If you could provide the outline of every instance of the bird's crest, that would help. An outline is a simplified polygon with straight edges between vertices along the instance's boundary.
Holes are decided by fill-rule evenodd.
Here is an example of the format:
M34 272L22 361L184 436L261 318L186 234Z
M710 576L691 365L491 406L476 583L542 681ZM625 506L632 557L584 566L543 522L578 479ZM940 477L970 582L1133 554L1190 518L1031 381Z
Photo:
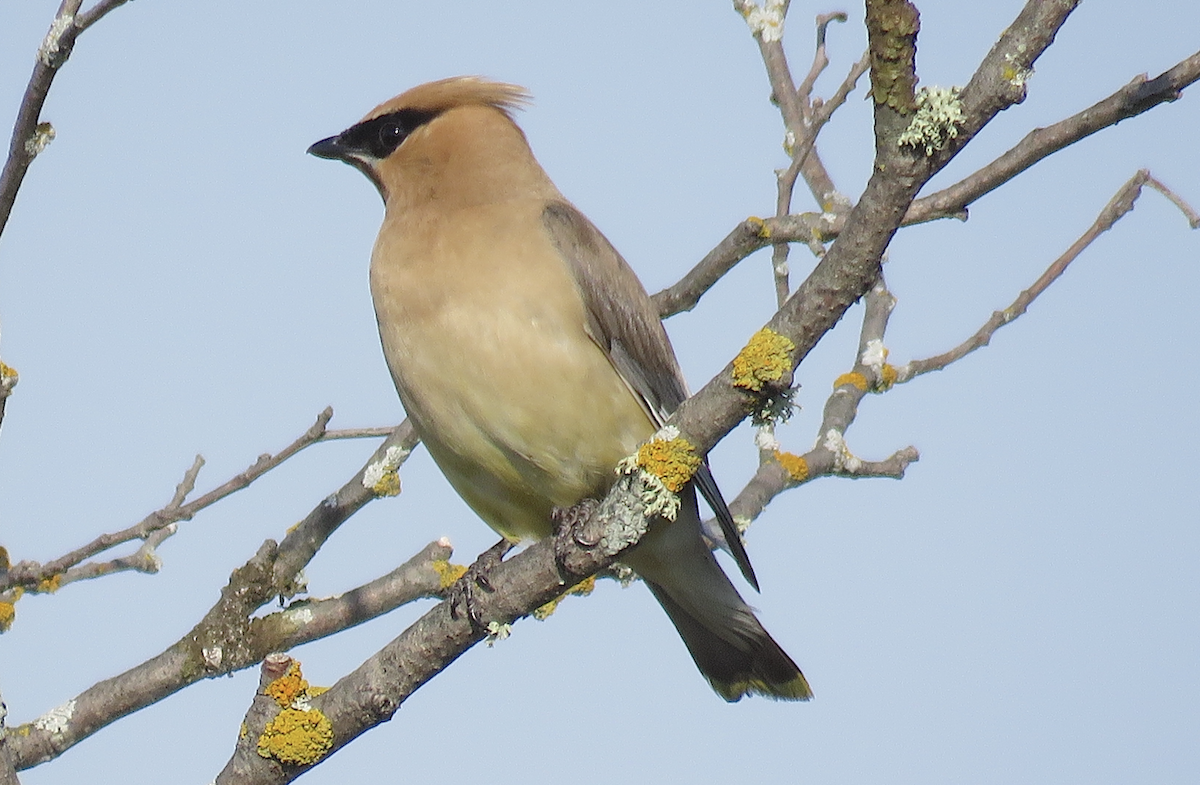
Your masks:
M431 82L417 86L379 105L364 117L364 121L406 109L435 113L458 107L475 105L492 107L502 111L511 118L514 111L522 108L531 102L531 97L527 90L521 86L493 81L477 76L459 76Z

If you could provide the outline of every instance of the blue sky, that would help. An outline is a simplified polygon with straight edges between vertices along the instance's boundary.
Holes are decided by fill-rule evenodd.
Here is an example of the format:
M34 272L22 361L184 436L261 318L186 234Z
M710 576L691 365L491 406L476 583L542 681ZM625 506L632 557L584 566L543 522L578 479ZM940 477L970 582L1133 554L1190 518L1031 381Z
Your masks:
M747 539L764 592L752 599L767 627L803 668L818 696L811 704L725 703L711 693L646 589L608 585L543 622L523 621L501 645L473 650L407 702L395 717L304 777L313 784L385 776L503 782L721 782L748 778L807 783L1195 782L1200 774L1200 516L1191 490L1199 425L1196 284L1200 238L1162 197L1146 192L1135 211L1101 239L1023 317L962 363L866 401L847 441L860 457L881 458L911 443L923 454L903 481L825 479L776 499ZM0 356L22 373L0 432L0 541L16 558L47 560L164 505L197 451L209 460L198 485L203 491L294 439L329 404L337 427L391 425L403 416L379 351L365 269L382 210L373 188L353 170L304 155L309 143L342 130L380 101L428 79L476 73L529 86L536 103L519 118L546 170L623 252L652 292L675 281L743 218L772 212L782 132L754 41L729 3L289 3L129 3L82 36L45 106L59 137L33 165L0 246ZM886 275L899 301L887 340L894 362L929 356L958 343L1041 274L1139 167L1200 204L1197 97L1189 95L1069 148L973 206L970 219L906 228L892 244ZM353 474L375 446L355 441L317 446L191 522L161 548L161 574L115 576L20 601L16 626L0 639L0 687L15 725L170 646L211 606L232 570ZM1154 76L1196 50L1200 8L1181 0L1140 5L1090 0L1072 16L1030 80L1029 100L1001 115L932 185L952 183L1041 126L1083 109L1145 71ZM258 677L254 671L203 683L110 727L22 778L29 785L105 779L130 783L209 781L226 761ZM420 452L403 468L404 494L372 505L341 529L307 571L312 593L329 596L380 575L444 534L463 563L495 541ZM718 371L774 310L768 255L751 256L693 310L667 325L694 389ZM923 85L961 85L1021 4L924 2L917 63ZM796 453L811 447L830 383L854 361L857 307L799 369L801 411L779 436ZM30 0L0 6L0 105L10 123L56 3ZM330 685L425 611L422 603L295 652L313 683ZM841 191L855 197L871 169L870 111L858 91L834 119L818 146ZM866 45L857 6L830 31L831 67L818 86L828 96ZM717 480L732 497L755 468L751 433L743 426L713 452ZM797 75L808 70L814 14L838 8L793 2L785 40ZM791 255L796 281L812 264L802 247Z

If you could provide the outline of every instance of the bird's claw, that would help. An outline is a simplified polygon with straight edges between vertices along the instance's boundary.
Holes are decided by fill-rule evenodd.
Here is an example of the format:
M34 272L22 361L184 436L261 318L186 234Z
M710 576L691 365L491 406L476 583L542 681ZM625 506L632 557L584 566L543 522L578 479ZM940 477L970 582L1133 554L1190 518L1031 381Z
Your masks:
M553 540L555 563L560 576L564 581L577 577L567 565L567 560L570 550L579 547L590 549L599 544L599 537L589 530L586 524L590 521L599 505L595 499L586 498L570 508L554 508L552 512L552 520L554 527Z
M447 597L451 617L455 619L462 618L464 612L472 627L478 630L486 630L487 626L482 617L475 592L477 588L489 593L495 590L487 576L495 566L502 562L504 557L513 546L507 539L503 539L483 553L467 568L465 573L450 587Z

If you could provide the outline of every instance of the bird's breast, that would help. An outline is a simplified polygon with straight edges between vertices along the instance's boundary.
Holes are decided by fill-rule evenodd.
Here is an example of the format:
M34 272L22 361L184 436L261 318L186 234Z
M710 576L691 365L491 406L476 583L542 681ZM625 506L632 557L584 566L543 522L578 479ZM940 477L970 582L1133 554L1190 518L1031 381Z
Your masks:
M540 205L481 207L432 221L385 225L372 257L371 284L384 352L403 403L432 455L457 491L494 529L513 539L537 539L549 533L551 508L571 506L586 496L603 492L612 483L614 465L653 432L653 426L604 353L588 336L583 302L567 267L541 226Z

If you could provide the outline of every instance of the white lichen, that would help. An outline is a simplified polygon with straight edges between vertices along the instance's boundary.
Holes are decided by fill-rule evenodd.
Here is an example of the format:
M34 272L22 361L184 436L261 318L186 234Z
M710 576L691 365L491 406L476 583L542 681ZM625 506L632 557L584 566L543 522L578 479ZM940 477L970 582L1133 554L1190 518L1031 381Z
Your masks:
M681 503L679 497L667 487L659 477L641 468L638 463L637 454L624 458L617 466L617 473L624 475L637 475L642 484L639 499L644 508L644 518L660 516L668 520L675 520ZM627 540L626 544L640 539L645 530L645 521L643 517L640 528L635 526L627 530L623 530L614 540L618 542L627 536L634 537Z
M151 549L144 553L142 570L147 573L152 574L156 574L161 571L163 564L163 559L155 550Z
M776 42L782 40L786 0L766 0L763 6L748 1L740 4L739 10L744 16L752 34L764 42Z
M620 562L614 562L609 568L610 573L620 584L622 588L626 588L631 585L638 577L636 573L628 566Z
M407 457L410 451L394 445L387 448L383 457L367 466L363 474L362 485L378 495L395 495L399 493L399 483L397 472L399 467Z
M298 628L308 625L313 621L314 615L311 609L307 607L298 607L300 608L291 609L285 612L285 620Z
M841 432L833 428L826 432L823 446L832 453L835 472L856 473L861 469L862 461L852 454L847 445Z
M932 86L919 89L916 95L917 109L908 127L898 138L899 145L923 149L927 157L943 149L949 141L957 137L959 128L965 121L958 87L946 88Z
M1008 81L1014 88L1023 89L1028 81L1032 76L1035 70L1031 67L1027 67L1018 63L1018 58L1012 53L1005 54L1005 60L1007 64L1004 68L1004 73L1008 77Z
M24 146L26 154L33 158L43 152L46 148L56 137L56 132L53 126L48 122L42 122L37 125L34 131L26 141Z
M511 635L512 625L508 623L502 623L494 621L490 621L487 625L487 633L485 641L489 647L493 646L496 642L504 640Z
M73 716L77 702L73 699L51 710L34 721L34 726L38 729L54 735L60 734L66 731Z
M219 667L223 660L223 652L222 647L218 646L206 647L202 649L202 656L207 667L215 669Z
M873 371L877 378L881 375L884 363L885 363L889 353L881 340L877 339L872 339L868 341L860 359L861 364Z
M774 452L781 449L781 444L777 439L774 432L774 428L772 424L766 423L757 428L755 436L755 444L760 451Z
M668 425L661 428L651 437L651 441L669 441L678 438L681 434L680 430L675 425Z
M61 64L61 39L65 32L75 23L75 17L71 14L64 13L55 18L37 53L38 60L47 67L54 68Z
M293 595L307 592L308 580L307 575L302 567L295 575L291 583L291 595Z

